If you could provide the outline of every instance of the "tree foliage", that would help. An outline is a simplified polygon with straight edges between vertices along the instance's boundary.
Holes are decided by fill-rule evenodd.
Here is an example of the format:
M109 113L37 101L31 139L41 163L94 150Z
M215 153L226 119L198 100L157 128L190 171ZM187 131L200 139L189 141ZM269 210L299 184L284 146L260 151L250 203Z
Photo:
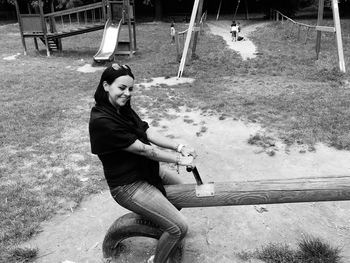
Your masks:
M102 0L43 0L43 2L47 3L51 3L49 2L54 1L55 6L59 7L60 8L71 8L77 6L94 3L96 2L100 2ZM27 4L27 3L31 5L32 6L37 6L38 4L38 0L17 0L20 3ZM141 1L145 5L153 6L152 0L138 0ZM0 0L0 4L2 3L6 3L13 4L14 6L14 2L15 0Z
M319 0L249 0L261 7L268 17L271 8L276 9L288 16L293 16L297 12L299 8L302 8L314 5L314 6L318 6ZM89 4L102 1L100 0L41 0L46 4L51 5L51 2L53 2L55 9L67 9L72 8L78 6ZM162 7L167 5L168 0L134 0L138 3L149 8L153 8L157 11L161 13ZM21 6L30 6L34 8L38 6L38 0L17 0ZM350 10L350 0L338 0L340 5L341 11L347 11L343 9L348 9L348 14ZM0 0L0 4L14 4L14 0ZM331 0L325 0L325 6L331 7ZM221 0L203 0L206 1L215 1L219 2ZM185 0L176 0L180 4Z
M102 0L41 0L46 4L51 4L52 1L54 2L55 7L59 8L60 9L66 9L74 7L92 3L101 1ZM19 4L27 5L28 4L34 7L38 6L38 0L17 0ZM16 0L0 0L0 3L6 3L13 4L14 6L14 1Z
M297 11L301 8L312 6L318 7L319 3L319 0L282 0L284 1L278 0L260 0L261 3L264 9L267 16L269 16L270 10L271 9L275 9L290 17L293 17ZM338 1L340 8L344 7L340 10L345 12L346 7L350 5L350 0L338 0ZM331 6L332 0L324 0L324 6L330 8Z
M264 8L266 15L269 16L270 10L270 9L274 9L278 10L284 14L291 17L292 16L295 14L299 7L299 5L301 1L299 0L282 0L284 1L276 0L261 0L262 4L262 5Z

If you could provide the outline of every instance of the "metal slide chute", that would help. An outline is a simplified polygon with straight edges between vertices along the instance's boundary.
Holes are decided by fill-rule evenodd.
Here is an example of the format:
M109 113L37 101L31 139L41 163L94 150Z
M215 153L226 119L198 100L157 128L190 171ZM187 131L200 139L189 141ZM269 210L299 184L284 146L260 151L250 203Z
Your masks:
M118 42L120 30L122 24L122 20L119 21L118 25L113 23L109 18L106 23L104 29L102 41L99 49L97 53L93 57L95 62L97 62L112 61L118 45Z

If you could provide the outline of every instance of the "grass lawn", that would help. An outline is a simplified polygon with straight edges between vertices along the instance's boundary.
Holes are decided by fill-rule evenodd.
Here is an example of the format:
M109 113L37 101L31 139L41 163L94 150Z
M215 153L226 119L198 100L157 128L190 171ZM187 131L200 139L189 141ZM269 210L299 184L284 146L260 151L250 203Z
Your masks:
M0 50L1 93L0 130L0 212L0 248L0 262L20 261L21 253L13 249L40 230L39 223L55 214L75 209L84 196L107 189L99 160L90 153L88 130L89 111L93 103L92 97L99 80L101 72L85 74L75 70L79 67L90 63L99 46L102 36L102 31L90 33L63 39L63 53L47 57L43 45L39 54L35 52L33 42L27 39L28 56L21 55L15 60L6 61L1 58L23 52L17 24L0 26L1 43ZM240 118L259 123L288 144L303 143L311 145L321 142L340 149L350 150L350 73L342 74L338 71L337 55L333 36L324 36L322 43L322 52L319 60L315 62L315 33L310 33L308 42L297 41L296 35L287 24L274 23L269 27L258 30L251 38L261 53L256 59L245 61L227 47L221 38L210 34L207 27L205 33L201 36L197 48L198 59L185 66L184 77L196 78L196 82L170 88L166 86L155 87L150 90L136 89L133 103L137 110L146 109L143 114L155 120L166 117L165 110L185 105L190 108L198 108L204 111L212 111L221 118ZM145 23L137 25L138 51L134 57L118 57L118 63L131 65L138 83L153 77L176 76L178 68L175 46L170 44L169 23ZM348 71L350 66L350 38L344 38L344 50ZM350 20L342 20L342 29L345 33L350 31ZM186 29L186 24L177 24L180 30Z
M308 262L329 263L341 263L340 248L333 247L323 240L316 238L311 237L307 237L299 241L297 249L291 249L288 245L284 244L277 244L271 243L253 252L243 252L239 254L239 257L244 260L247 261L252 258L257 258L263 262L272 263L304 263Z

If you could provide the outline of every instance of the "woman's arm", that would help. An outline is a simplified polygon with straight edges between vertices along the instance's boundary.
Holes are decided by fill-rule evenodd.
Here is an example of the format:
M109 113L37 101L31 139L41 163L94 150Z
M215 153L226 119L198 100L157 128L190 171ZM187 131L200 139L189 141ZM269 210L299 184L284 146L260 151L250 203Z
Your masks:
M176 151L178 146L180 144L162 135L153 128L151 128L151 127L146 130L147 137L150 142L157 145L158 146Z
M148 128L146 132L148 140L152 143L157 145L158 146L176 151L180 153L184 156L192 155L195 159L197 155L193 147L179 143L176 142L162 135L158 132L152 128Z
M135 142L128 147L123 150L136 154L141 155L153 160L162 162L175 163L179 165L186 166L194 166L193 161L194 160L193 156L183 156L179 154L175 153L171 153L157 148L157 147L150 145L145 144L138 140L135 141Z

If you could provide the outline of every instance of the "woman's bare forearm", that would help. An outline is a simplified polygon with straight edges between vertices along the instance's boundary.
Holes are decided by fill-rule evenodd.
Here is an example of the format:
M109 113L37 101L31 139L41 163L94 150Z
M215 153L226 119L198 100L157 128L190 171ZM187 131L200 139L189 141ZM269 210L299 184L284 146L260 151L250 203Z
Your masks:
M157 161L171 163L175 163L179 165L190 166L191 166L194 159L193 156L183 156L179 154L171 153L160 149L153 146L144 145L144 150L143 150L141 155L143 155L149 158L150 159Z
M172 163L176 163L178 162L179 154L168 152L160 149L154 146L145 145L141 146L143 147L139 154L144 156L148 158L156 161Z
M125 147L125 151L144 156L152 160L158 161L160 162L175 163L181 165L190 165L193 160L192 158L192 160L187 157L181 156L180 154L166 151L162 150L155 146L149 145L143 143L138 140L136 140L133 144L126 148Z
M150 142L157 145L158 146L176 151L179 144L179 143L162 135L158 132L153 129L154 128L150 128L146 130L147 136L147 137Z

